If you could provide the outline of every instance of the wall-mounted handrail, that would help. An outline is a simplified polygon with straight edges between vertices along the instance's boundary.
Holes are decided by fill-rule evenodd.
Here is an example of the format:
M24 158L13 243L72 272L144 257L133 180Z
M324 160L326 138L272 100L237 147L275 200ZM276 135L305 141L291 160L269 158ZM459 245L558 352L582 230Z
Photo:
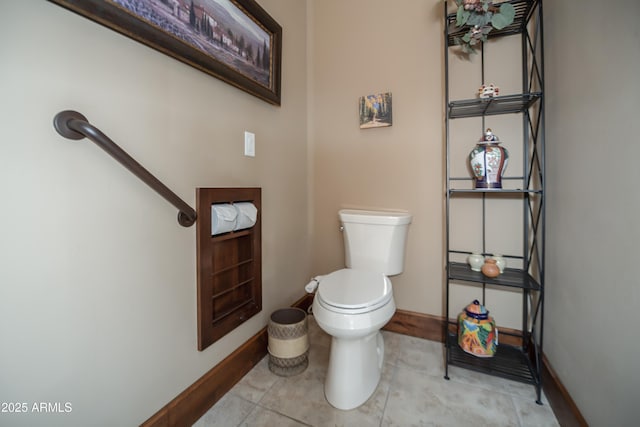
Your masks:
M77 112L69 110L59 112L55 117L53 122L54 127L59 134L69 139L78 140L88 138L105 151L150 187L158 193L179 210L178 217L178 221L182 226L187 227L191 226L196 220L197 216L196 211L192 208L121 148L101 131L97 128L89 123L85 116Z

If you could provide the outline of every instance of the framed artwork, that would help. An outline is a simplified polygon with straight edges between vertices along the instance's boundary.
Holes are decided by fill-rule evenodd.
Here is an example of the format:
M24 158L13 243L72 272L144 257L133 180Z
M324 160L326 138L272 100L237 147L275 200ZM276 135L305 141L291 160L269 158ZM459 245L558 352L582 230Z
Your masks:
M281 105L281 71L282 27L254 0L48 0L127 36L211 75L274 105Z
M360 128L363 129L392 126L392 94L388 92L386 93L382 93L364 96L360 97L359 106Z

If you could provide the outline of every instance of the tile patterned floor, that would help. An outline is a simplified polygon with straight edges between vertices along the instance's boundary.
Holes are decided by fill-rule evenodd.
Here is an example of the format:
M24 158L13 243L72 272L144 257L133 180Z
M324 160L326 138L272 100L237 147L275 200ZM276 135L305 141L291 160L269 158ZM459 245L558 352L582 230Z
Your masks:
M341 411L330 406L324 397L323 386L329 355L330 337L317 326L313 316L309 316L309 336L311 343L308 368L304 373L288 378L276 376L268 368L268 355L257 365L196 423L196 427L275 426L283 427L308 426L506 426L560 426L543 395L544 406L535 404L535 392L532 386L489 376L450 366L450 381L444 380L444 349L441 343L383 331L385 342L385 363L380 384L372 397L362 407L349 411Z

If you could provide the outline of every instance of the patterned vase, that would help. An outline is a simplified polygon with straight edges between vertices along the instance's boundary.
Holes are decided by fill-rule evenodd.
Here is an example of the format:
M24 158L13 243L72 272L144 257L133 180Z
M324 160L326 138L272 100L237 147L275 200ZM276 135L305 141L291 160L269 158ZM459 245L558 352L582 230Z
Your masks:
M508 162L508 151L499 145L500 142L497 136L488 128L478 143L469 156L469 161L475 180L475 189L498 189L502 188L501 179Z
M498 332L494 320L484 306L480 305L479 300L475 300L458 315L458 343L462 350L475 356L482 357L491 357L495 355L498 343Z

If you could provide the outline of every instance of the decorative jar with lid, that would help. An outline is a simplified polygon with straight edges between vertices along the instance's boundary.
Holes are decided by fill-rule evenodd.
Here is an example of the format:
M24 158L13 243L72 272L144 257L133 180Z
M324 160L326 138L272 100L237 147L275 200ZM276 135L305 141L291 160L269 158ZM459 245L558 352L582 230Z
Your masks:
M494 320L484 306L480 304L478 300L475 300L458 315L458 343L462 350L470 354L480 357L491 357L495 355L498 342L498 333Z
M490 128L487 128L483 136L469 155L469 163L475 179L475 189L498 189L502 188L501 178L507 166L509 156L507 150L499 145L500 141Z

